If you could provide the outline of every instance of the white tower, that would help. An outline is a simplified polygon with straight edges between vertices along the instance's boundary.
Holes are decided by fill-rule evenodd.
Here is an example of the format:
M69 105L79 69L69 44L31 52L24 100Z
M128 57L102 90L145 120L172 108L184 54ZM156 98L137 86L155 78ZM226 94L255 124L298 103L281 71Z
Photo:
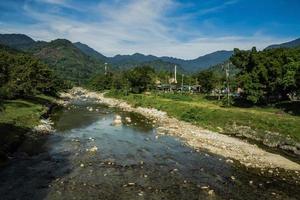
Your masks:
M174 83L177 83L177 65L175 65L174 70Z

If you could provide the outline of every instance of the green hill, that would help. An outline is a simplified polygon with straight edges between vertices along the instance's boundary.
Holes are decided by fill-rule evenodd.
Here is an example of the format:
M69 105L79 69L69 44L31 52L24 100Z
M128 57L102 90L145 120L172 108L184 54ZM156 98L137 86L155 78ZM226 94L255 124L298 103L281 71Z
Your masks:
M0 34L0 44L11 47L12 48L20 50L24 50L32 47L35 43L35 41L31 38L26 35L22 34Z
M77 84L85 83L92 75L92 74L97 73L103 70L103 62L102 62L86 55L69 41L64 39L58 39L52 41L48 43L47 42L39 43L29 50L30 53L49 64L58 73L60 77L71 81Z
M86 82L93 74L103 71L104 67L104 61L102 61L87 55L69 41L64 39L60 39L54 40L50 42L40 41L35 41L29 37L25 35L21 34L0 34L0 44L29 53L48 64L56 73L60 78L71 81L76 84L81 84Z
M107 59L107 57L106 57L92 48L87 45L80 42L75 42L77 43L72 43L85 54L86 54L86 55L101 61L106 61Z

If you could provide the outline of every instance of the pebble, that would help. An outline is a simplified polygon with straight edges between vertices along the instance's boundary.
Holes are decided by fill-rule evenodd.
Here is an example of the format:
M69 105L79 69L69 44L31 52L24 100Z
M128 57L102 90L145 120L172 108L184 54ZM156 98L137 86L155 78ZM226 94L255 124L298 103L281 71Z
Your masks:
M214 190L209 190L208 193L209 195L213 195L214 194Z
M127 117L125 118L126 122L131 123L131 118L129 117Z
M143 196L143 192L139 192L138 194L139 196Z
M92 152L92 153L97 151L99 149L95 146L91 147L93 148L87 149L88 152Z
M120 115L116 115L112 124L116 126L117 125L121 125L122 124L121 117Z
M179 170L176 168L171 171L176 172Z
M82 164L81 162L80 167L82 167L83 169L84 165L83 162Z
M233 160L229 159L228 160L227 158L226 163L233 163Z

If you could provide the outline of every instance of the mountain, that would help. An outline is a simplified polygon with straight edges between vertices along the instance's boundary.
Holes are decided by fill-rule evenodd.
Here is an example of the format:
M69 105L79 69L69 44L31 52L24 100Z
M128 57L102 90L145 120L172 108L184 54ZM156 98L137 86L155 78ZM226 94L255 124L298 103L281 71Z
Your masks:
M87 55L97 59L104 60L114 67L121 69L126 69L134 67L138 65L148 65L158 70L163 69L168 69L172 65L177 65L182 71L189 72L195 72L200 70L209 68L211 66L222 63L228 60L232 55L234 51L217 51L210 54L205 55L192 60L187 60L170 57L159 57L151 55L145 55L140 53L136 53L131 55L117 55L113 57L106 57L90 47L88 45L78 42L73 44L78 47L81 51ZM156 63L159 66L155 66Z
M186 72L195 72L204 69L209 68L209 67L217 64L222 63L230 58L233 53L233 51L218 51L213 53L202 56L192 60L187 60L170 57L158 57L151 55L145 55L138 53L136 53L132 55L117 55L108 59L108 62L113 65L120 67L133 65L134 66L138 64L144 64L155 61L168 65L172 64L173 66L176 65Z
M179 71L190 73L196 72L200 70L209 68L211 66L222 63L229 59L233 52L231 51L219 51L199 57L195 59L187 60L169 57L159 57L151 55L146 55L138 53L131 55L117 55L113 57L106 57L87 45L79 42L73 43L67 40L59 39L50 42L40 41L35 41L26 35L20 34L0 34L0 43L17 49L29 52L52 66L61 76L76 82L77 81L82 79L86 80L89 75L102 70L104 62L109 63L110 68L119 69L128 69L140 65L148 65L159 71L164 70L168 71L175 65L177 65Z
M57 39L50 42L42 42L38 43L32 48L28 50L31 53L38 58L42 60L48 64L53 67L53 69L57 72L59 76L63 78L79 84L86 82L93 74L103 71L104 67L103 63L96 59L86 55L78 48L74 44L67 40L63 39Z
M159 58L155 56L150 55L146 55L138 53L134 53L136 54L128 55L117 55L113 57L109 58L109 62L113 64L128 63L140 63L152 61L157 60L159 60Z
M57 39L50 42L40 41L35 41L31 38L25 35L21 34L0 34L0 43L9 47L29 53L43 61L47 64L57 73L59 77L73 82L79 84L86 82L93 74L103 71L104 67L104 62L93 56L89 56L85 54L83 50L77 47L78 46L84 47L78 43L76 47L72 42L64 39ZM98 55L99 58L99 54L94 54Z
M209 68L211 66L222 63L225 61L226 61L232 56L233 52L234 51L226 51L222 50L224 51L217 51L197 58L192 60L186 60L174 58L166 57L164 57L160 58L164 61L166 61L178 64L179 65L186 71L193 72L199 71L200 70Z
M277 44L271 45L265 48L266 49L282 48L291 48L300 47L300 38L284 43L281 44Z
M80 42L75 42L77 43L72 43L85 54L96 59L103 61L107 60L107 57L103 55L87 45Z
M35 41L31 38L26 35L22 34L0 34L0 44L8 46L12 48L19 49L17 50L22 50L27 49L31 47L35 44Z

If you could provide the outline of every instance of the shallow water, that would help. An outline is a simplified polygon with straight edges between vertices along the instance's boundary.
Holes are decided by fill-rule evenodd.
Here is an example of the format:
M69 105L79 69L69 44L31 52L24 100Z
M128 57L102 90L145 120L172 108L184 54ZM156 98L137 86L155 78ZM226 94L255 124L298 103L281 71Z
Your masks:
M40 152L31 157L21 154L17 154L15 159L5 168L0 171L0 199L117 199L165 199L169 200L180 199L300 199L300 187L293 178L289 176L284 180L275 176L258 174L253 171L248 171L239 165L226 163L224 158L204 151L196 151L187 146L177 138L169 136L158 136L150 121L136 114L123 112L88 102L74 102L72 107L57 112L53 117L57 131L45 139L43 144L37 143L35 151L39 150ZM120 114L124 123L119 126L111 126L115 114ZM124 119L129 116L133 121L127 124ZM88 151L93 147L97 147L97 151L93 152ZM93 111L88 111L86 106L93 107Z

